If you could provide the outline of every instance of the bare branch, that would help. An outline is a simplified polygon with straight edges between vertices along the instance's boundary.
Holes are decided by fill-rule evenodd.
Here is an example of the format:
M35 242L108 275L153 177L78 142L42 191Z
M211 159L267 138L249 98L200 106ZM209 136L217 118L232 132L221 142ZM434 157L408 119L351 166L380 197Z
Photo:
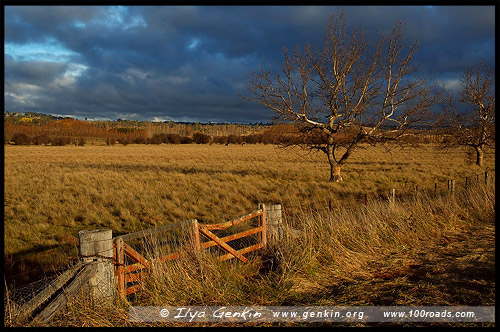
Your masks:
M411 63L418 47L415 43L406 50L402 41L403 24L398 23L389 35L380 37L374 42L370 41L364 31L349 30L343 14L336 16L331 16L325 33L323 45L319 49L308 45L301 51L299 45L291 56L284 49L284 64L280 75L273 76L264 70L252 74L249 79L253 95L247 98L267 107L277 114L276 120L282 123L292 123L301 128L300 146L308 149L322 151L326 153L332 167L337 172L361 142L382 143L404 136L411 126L428 118L432 106L441 101L438 89L429 86L428 81L418 76L418 68Z

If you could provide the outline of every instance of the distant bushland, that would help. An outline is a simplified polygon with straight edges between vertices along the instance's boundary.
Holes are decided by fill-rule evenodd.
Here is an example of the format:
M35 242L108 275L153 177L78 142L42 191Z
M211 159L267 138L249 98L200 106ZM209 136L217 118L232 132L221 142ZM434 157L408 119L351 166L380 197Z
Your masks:
M21 121L15 122L6 118L4 122L4 144L25 145L49 145L58 146L72 144L79 146L87 144L107 145L150 144L255 144L270 144L288 146L321 142L326 139L325 135L318 131L310 131L305 136L300 127L290 124L282 124L269 126L257 125L252 129L252 125L226 125L225 129L220 125L222 129L213 130L212 125L196 125L190 126L174 123L162 124L129 122L85 121L70 119L59 119L38 124L34 121ZM447 137L447 132L435 130L424 135L417 135L408 137L409 143L437 143L444 142ZM337 141L344 141L349 139L349 131L336 136Z

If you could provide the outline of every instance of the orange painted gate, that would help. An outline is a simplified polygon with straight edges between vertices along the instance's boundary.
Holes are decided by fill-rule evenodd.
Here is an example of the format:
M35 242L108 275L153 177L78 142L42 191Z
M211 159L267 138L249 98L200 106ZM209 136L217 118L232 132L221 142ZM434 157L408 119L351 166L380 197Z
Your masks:
M123 298L136 292L141 289L141 285L140 281L147 277L151 262L125 242L168 231L176 228L190 226L193 236L192 238L194 250L200 250L216 246L222 249L226 254L219 256L220 261L236 258L245 263L248 259L245 254L257 250L266 246L266 220L265 205L261 204L258 209L233 220L217 224L202 225L196 220L190 220L115 237L113 242L114 246L115 274L119 296ZM212 231L226 230L233 226L240 224L254 218L259 218L258 226L241 232L220 237ZM247 237L257 233L258 243L236 250L229 242ZM163 262L179 258L187 251L179 251L179 252L152 259L156 262ZM200 239L200 234L204 236L208 241L202 243Z

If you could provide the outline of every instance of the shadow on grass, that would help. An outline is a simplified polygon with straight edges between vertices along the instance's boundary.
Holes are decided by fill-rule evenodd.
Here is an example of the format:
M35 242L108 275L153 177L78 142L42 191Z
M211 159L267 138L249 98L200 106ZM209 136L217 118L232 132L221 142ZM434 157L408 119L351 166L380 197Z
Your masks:
M301 302L310 304L312 300L323 305L330 303L335 305L396 306L495 306L495 249L494 228L490 225L477 225L471 230L453 235L445 241L438 243L432 243L409 256L401 257L397 254L388 256L384 259L372 263L366 269L364 277L352 277L338 280L335 284L327 287L325 291L319 294L310 294L308 298L301 299Z
M63 244L47 245L37 247L4 256L4 278L9 288L18 288L33 282L50 277L60 272L67 264L71 263L72 257L76 260L77 250L73 243L64 243Z
M264 177L280 178L288 175L275 171L267 169L246 169L236 170L206 169L198 166L186 167L172 165L166 166L135 164L107 164L89 163L85 164L77 163L71 163L63 162L56 165L62 167L67 167L73 169L80 167L98 170L125 172L146 172L151 171L155 172L178 173L189 175L194 174L206 174L211 176L215 175L226 174L241 176L260 176Z

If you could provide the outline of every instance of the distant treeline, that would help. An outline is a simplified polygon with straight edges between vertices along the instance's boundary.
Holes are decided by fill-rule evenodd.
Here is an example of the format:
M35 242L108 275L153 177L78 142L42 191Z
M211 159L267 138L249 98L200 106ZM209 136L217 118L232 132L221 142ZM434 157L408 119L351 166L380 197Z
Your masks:
M125 131L130 131L134 129L141 129L145 131L148 137L158 134L176 134L191 137L194 133L199 132L212 136L247 135L264 130L271 125L262 123L248 124L222 123L176 122L172 121L156 122L131 120L99 121L76 120L68 117L58 117L50 115L45 115L41 113L28 113L4 112L4 123L27 126L22 130L35 132L44 131L52 131L58 127L70 127L80 133L85 132L88 137L105 137L109 130L113 129ZM106 129L104 133L97 129ZM70 131L69 135L72 136L74 133Z
M180 133L164 132L155 132L161 129L170 128L172 132L174 127L169 124L162 124L163 126L157 126L151 123L146 123L146 128L128 127L112 127L108 122L96 121L83 121L71 119L59 119L61 120L50 121L40 125L35 125L31 123L16 123L9 121L4 121L4 138L6 144L23 145L50 145L55 146L74 145L81 146L94 143L110 145L120 144L124 145L133 144L253 144L261 143L266 144L295 145L299 144L308 145L320 145L328 138L319 130L304 132L295 126L282 124L267 127L257 132L245 127L245 132L252 132L248 134L211 135L200 131L194 131L192 127L181 127ZM412 141L418 143L432 143L441 142L447 137L441 134L436 133L430 135L411 137ZM335 137L338 143L348 144L352 135L356 135L356 129L351 132L347 132ZM155 130L150 129L155 126Z
M6 144L23 145L50 145L54 146L75 145L82 146L91 142L103 142L107 145L124 144L221 144L254 144L258 143L269 144L278 144L279 140L276 134L277 130L262 130L261 132L244 135L229 134L212 136L199 131L192 133L191 129L184 131L184 135L175 133L159 133L149 134L147 130L132 127L126 128L111 128L108 123L89 122L70 119L64 119L46 123L40 126L26 123L20 123L4 122L4 138Z
M105 142L110 145L118 143L129 144L190 143L206 143L208 137L215 142L227 140L228 142L241 141L233 136L246 137L265 130L270 125L260 124L214 124L163 122L143 122L126 120L114 121L85 121L68 118L56 118L36 113L16 114L5 113L4 118L4 143L26 145L32 144L39 145L65 145L70 144L81 145L98 142Z
M66 118L40 121L38 124L34 122L41 119L31 114L14 122L13 117L4 117L4 140L5 144L26 145L83 145L96 142L104 142L109 145L120 144L188 144L192 143L205 144L213 144L272 143L267 135L262 134L271 126L258 124L253 125L233 124L221 124L177 123L171 122L161 123L126 121L84 121ZM26 119L35 119L30 122Z

